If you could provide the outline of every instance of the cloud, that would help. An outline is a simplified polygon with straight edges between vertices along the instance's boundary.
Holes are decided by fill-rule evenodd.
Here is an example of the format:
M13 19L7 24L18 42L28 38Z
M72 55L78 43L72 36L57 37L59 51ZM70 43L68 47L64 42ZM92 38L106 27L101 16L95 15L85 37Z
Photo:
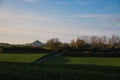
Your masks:
M63 5L69 5L71 3L65 2L57 2L54 4Z
M43 15L39 15L32 13L34 12L27 11L23 9L19 9L19 13L16 9L12 7L10 8L4 8L0 10L0 41L7 40L4 42L12 42L12 43L16 41L16 43L19 42L24 43L20 41L22 40L25 42L29 42L30 40L39 39L44 42L48 39L51 38L55 38L55 37L59 38L63 41L68 41L79 36L84 35L105 35L120 34L119 29L120 31L120 28L113 29L113 27L118 27L120 22L119 23L120 17L119 19L120 15L118 14L81 14L73 15L68 17L64 16L60 17L57 17L49 15L47 16ZM91 19L97 19L97 22L96 20L92 21ZM109 20L104 20L107 19ZM18 38L19 37L21 38Z
M60 20L57 18L49 16L38 15L34 14L31 12L25 12L21 10L19 10L19 13L14 12L14 10L9 8L10 9L3 8L2 10L1 8L0 15L0 39L1 37L0 41L2 38L6 38L8 39L6 40L11 40L7 38L10 38L9 36L14 37L14 40L16 36L16 41L17 39L16 35L17 36L22 36L20 37L29 36L27 37L32 36L41 37L41 40L45 41L46 40L49 38L56 37L60 37L64 40L67 38L63 38L67 36L68 38L72 36L71 32L69 30L66 34L66 32L68 29L69 28L65 27L66 25L63 21L62 23L62 19ZM12 40L12 38L10 39ZM8 42L10 41L8 41L6 41Z
M69 16L70 19L76 20L77 23L82 22L81 24L83 24L83 25L88 27L89 29L91 25L91 29L92 28L100 29L100 28L107 31L108 30L119 31L120 29L119 22L120 24L120 14L79 14L75 15ZM84 25L85 24L87 25Z
M83 6L86 5L92 4L97 2L99 0L78 0L78 4L83 5Z
M35 2L39 0L37 0L23 0L26 2Z
M117 14L77 14L69 16L71 18L79 18L83 19L81 18L92 19L101 19L105 20L103 19L108 20L115 22L120 22L120 14L119 13Z
M117 27L120 27L120 23L119 23L115 25L119 26Z

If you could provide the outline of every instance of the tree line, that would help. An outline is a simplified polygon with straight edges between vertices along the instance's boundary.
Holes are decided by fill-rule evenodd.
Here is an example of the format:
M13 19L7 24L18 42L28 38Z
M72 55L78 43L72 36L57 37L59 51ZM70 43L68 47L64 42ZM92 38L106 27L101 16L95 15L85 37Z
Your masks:
M52 51L57 52L55 53L61 52L63 56L99 56L97 57L101 56L105 56L103 57L108 56L112 57L116 56L114 57L120 56L120 37L116 35L112 35L111 37L103 36L99 37L101 36L85 36L77 37L77 38L70 41L70 43L64 43L57 38L54 38L47 40L45 44L41 46L36 47L32 46L22 45L13 45L6 43L0 43L0 52L5 53L22 53L20 52L24 53L29 52L27 53L34 52L45 52Z
M49 52L49 50L41 47L42 46L35 46L21 45L13 45L6 43L0 43L0 53L19 53L17 54L22 53L29 53L27 54L32 53L38 53L45 52Z
M120 37L116 35L112 35L112 37L108 38L110 37L104 36L82 36L72 40L71 41L70 43L63 43L57 38L55 38L47 40L46 45L50 47L51 50L59 52L62 52L64 56L110 56L110 57L114 56L118 57L116 56L120 56Z

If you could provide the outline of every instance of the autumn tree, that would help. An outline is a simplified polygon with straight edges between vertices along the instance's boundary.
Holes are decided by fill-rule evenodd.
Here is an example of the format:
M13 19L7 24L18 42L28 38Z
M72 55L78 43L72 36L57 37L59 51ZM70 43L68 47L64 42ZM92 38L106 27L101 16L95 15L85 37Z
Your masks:
M78 37L75 43L75 47L77 48L81 48L85 45L85 41L79 38Z
M76 40L71 40L70 45L71 47L75 47L76 42L74 41Z
M50 50L58 51L58 49L59 49L61 45L61 41L57 38L53 38L49 40L47 40L46 44L52 49Z

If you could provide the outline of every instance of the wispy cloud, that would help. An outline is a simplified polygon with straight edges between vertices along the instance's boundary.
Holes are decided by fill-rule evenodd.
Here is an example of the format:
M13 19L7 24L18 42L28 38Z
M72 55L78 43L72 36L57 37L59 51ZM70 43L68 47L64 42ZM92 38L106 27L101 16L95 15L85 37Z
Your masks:
M93 24L91 25L96 27L93 27L98 29L101 27L101 29L103 29L107 30L105 29L117 31L120 30L120 25L119 27L120 19L120 14L77 14L79 15L74 15L70 16L70 18L80 20L86 20L84 21L87 25L88 23L90 27L90 24Z
M63 41L68 41L81 35L107 35L116 34L120 34L119 29L117 28L118 30L114 31L112 27L116 27L120 26L120 24L118 24L120 20L120 14L84 14L80 14L74 15L67 17L65 16L61 17L57 17L49 15L47 16L43 15L39 15L35 14L32 12L27 11L23 9L19 9L19 11L14 10L12 6L11 8L13 9L7 8L0 9L0 41L5 39L9 41L5 41L8 42L11 40L11 42L15 42L15 40L20 42L22 39L27 41L36 39L40 38L40 40L45 42L47 39L51 38L55 38L55 37L59 38ZM91 21L91 18L94 18L98 20L95 22L84 21L84 19L90 19ZM102 27L106 27L107 25L109 29L107 30L104 28L100 28ZM109 21L108 20L114 20L113 21L112 23ZM21 37L20 41L19 38L17 37ZM107 20L105 20L103 19L107 18L105 19L109 19ZM102 21L104 22L100 22L100 20ZM109 27L110 25L110 29Z
M86 5L92 4L97 2L99 0L78 0L78 4L83 5L83 6Z
M65 22L60 22L63 21L58 19L58 18L48 16L44 16L36 15L31 12L26 12L18 10L21 12L18 13L14 12L14 10L4 8L0 10L3 10L1 11L0 12L0 36L6 35L9 38L10 35L14 37L19 36L29 36L27 37L32 36L41 37L43 41L47 40L49 38L56 37L60 36L58 37L64 37L68 36L68 37L72 35L72 34L69 30L66 34L66 32L68 29L64 23ZM5 36L1 38L6 38ZM65 40L65 38L62 39ZM9 40L8 38L7 40Z
M71 18L76 18L74 19L78 18L76 19L83 19L81 18L88 19L94 19L103 21L107 22L108 21L114 23L120 23L120 14L75 14L77 15L68 16Z
M80 33L83 34L87 35L87 33L91 32L89 31L91 26L95 28L97 26L99 26L93 21L92 23L90 22L81 21L81 18L89 19L94 18L92 19L97 19L98 22L101 23L100 20L104 22L105 20L105 24L108 24L109 22L109 25L112 24L111 27L116 26L117 26L118 23L120 23L120 14L108 14L110 15L106 14L83 14L73 15L69 17L58 18L46 16L35 15L31 13L27 12L23 13L23 11L20 12L22 13L17 13L7 10L7 13L4 9L4 11L0 11L0 20L3 22L0 24L9 24L4 26L8 26L10 27L14 26L13 29L17 28L17 30L24 30L24 29L29 31L29 33L34 32L39 32L39 30L42 34L43 32L46 33L53 33L51 34L55 33L57 35L56 33L61 34L66 34L66 36L68 36L74 34L76 35L77 34L79 35ZM107 25L101 25L104 27ZM83 31L79 32L79 29ZM24 32L22 32L23 35L23 33L27 34ZM71 27L76 26L73 28ZM66 32L67 30L67 34ZM73 21L75 22L72 22ZM56 31L53 31L54 30Z
M62 5L69 5L71 3L65 2L55 2L55 4Z
M37 0L23 0L26 2L35 2L39 0Z

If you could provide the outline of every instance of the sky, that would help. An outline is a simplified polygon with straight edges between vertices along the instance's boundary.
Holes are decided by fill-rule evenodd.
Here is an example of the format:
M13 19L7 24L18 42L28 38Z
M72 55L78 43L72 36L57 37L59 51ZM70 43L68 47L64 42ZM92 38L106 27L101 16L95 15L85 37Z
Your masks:
M16 44L28 43L32 42L37 39L41 41L42 42L46 42L46 40L53 38L59 38L61 41L66 42L70 42L70 40L74 39L80 36L89 36L94 35L101 36L105 35L109 37L113 34L118 35L120 36L120 0L0 0L0 42L2 42Z

